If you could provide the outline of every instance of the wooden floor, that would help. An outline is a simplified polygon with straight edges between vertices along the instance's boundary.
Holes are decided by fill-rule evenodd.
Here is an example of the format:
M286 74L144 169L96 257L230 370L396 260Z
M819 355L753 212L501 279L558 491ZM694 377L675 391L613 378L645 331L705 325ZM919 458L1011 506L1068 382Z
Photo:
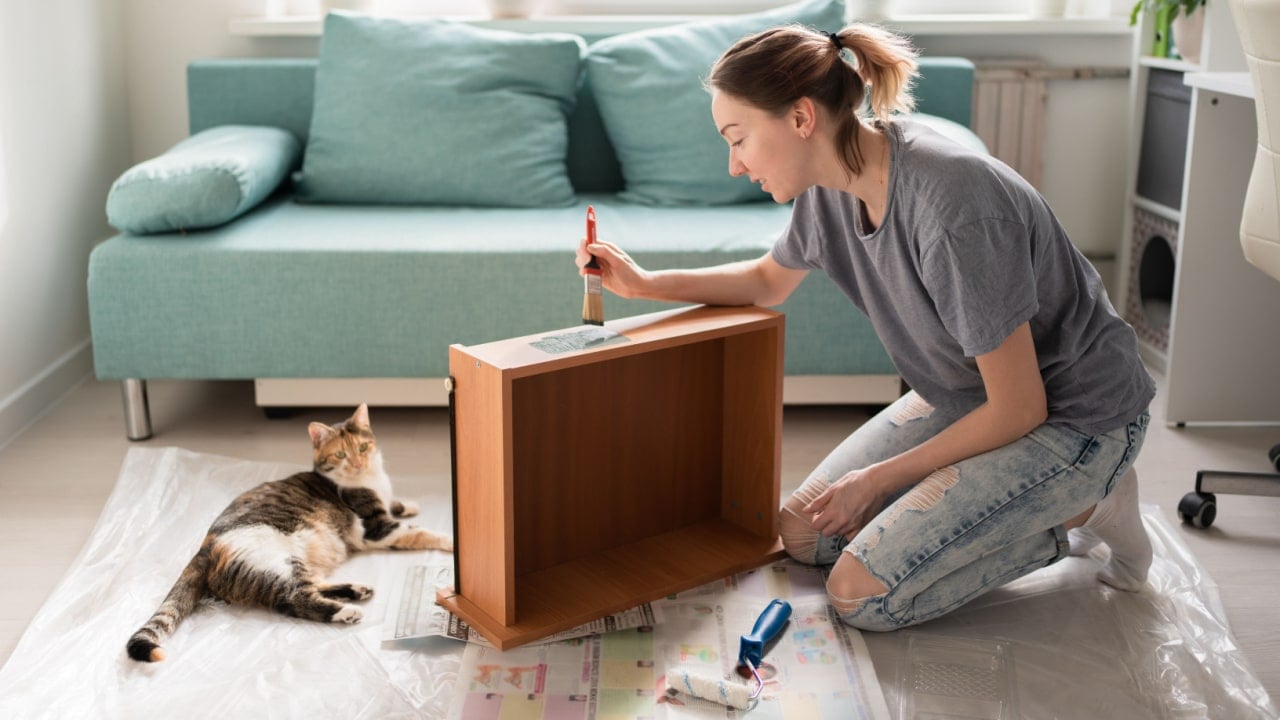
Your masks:
M7 662L21 634L74 559L93 528L131 444L124 438L119 384L86 381L0 451L0 662ZM1235 636L1273 700L1280 694L1280 498L1220 497L1218 522L1206 532L1180 526L1181 535L1216 583ZM313 419L332 423L349 415L351 408L306 410L286 420L269 420L254 406L252 384L243 382L151 382L150 397L156 436L145 445L170 446L245 459L310 465L310 447L305 425ZM1176 525L1176 503L1192 486L1197 467L1266 471L1266 449L1280 441L1280 428L1171 429L1165 426L1161 399L1157 398L1146 446L1138 461L1142 501L1157 504ZM372 421L399 494L410 496L448 490L449 472L447 414L441 409L373 408ZM789 408L785 414L783 446L783 489L788 494L817 462L867 416L862 408Z

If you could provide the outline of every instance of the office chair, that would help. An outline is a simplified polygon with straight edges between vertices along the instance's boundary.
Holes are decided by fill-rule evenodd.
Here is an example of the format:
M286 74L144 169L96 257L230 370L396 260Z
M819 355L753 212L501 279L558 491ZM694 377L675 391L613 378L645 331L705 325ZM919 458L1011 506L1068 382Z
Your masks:
M1273 0L1227 0L1246 57L1255 98L1258 130L1258 148L1246 193L1240 229L1241 244L1246 261L1280 282L1280 3ZM1280 496L1280 443L1269 450L1269 457L1278 473L1254 473L1202 470L1197 473L1195 491L1183 496L1177 511L1184 521L1197 527L1208 527L1216 516L1216 493L1275 496ZM1265 329L1274 332L1280 331L1274 327Z

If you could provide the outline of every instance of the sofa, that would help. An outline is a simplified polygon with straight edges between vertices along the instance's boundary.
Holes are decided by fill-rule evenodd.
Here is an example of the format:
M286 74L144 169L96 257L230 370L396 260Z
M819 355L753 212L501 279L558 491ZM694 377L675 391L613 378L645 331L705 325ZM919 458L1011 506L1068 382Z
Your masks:
M255 380L258 405L444 404L449 348L571 327L580 322L583 285L573 261L588 204L597 210L600 237L619 244L650 269L700 266L759 257L787 227L790 208L761 197L736 202L652 202L635 196L615 133L599 99L608 74L594 72L586 60L629 38L583 37L577 39L587 69L576 76L565 112L563 167L572 189L567 201L528 206L442 202L312 201L301 197L324 87L318 83L331 43L328 19L319 59L219 58L193 61L186 70L190 138L209 138L220 128L266 128L295 141L302 157L284 160L288 171L278 184L261 183L227 221L169 228L149 226L124 231L94 247L88 267L88 293L96 376L122 382L127 436L136 440L151 436L146 383L150 379ZM868 322L827 279L813 273L779 309L786 314L784 394L787 402L887 404L901 392L898 376ZM919 115L964 143L982 145L968 129L974 66L962 58L925 57L915 89ZM136 184L111 190L134 211L162 221L170 185ZM432 150L437 167L456 154L458 178L487 151L484 147L445 144ZM674 307L667 304L605 295L607 320ZM201 145L202 158L237 152L237 134ZM215 193L208 185L194 192L204 197ZM390 156L370 166L396 163Z

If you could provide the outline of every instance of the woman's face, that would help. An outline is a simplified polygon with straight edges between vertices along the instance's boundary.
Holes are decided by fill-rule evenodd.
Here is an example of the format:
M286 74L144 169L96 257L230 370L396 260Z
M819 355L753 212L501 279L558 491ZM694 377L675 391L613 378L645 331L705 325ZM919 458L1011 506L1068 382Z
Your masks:
M719 132L730 146L729 170L730 176L746 175L774 197L775 202L782 203L788 202L812 185L807 176L809 144L804 141L811 129L804 126L804 118L792 111L777 117L724 92L714 91L712 102L712 114Z

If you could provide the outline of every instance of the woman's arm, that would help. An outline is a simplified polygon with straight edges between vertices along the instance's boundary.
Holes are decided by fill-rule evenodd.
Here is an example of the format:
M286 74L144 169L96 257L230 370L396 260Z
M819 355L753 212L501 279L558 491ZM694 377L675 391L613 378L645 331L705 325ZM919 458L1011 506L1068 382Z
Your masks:
M760 258L704 268L655 271L645 270L617 246L601 241L586 245L585 240L578 248L576 260L580 270L592 254L601 266L602 285L607 289L623 298L638 298L717 305L745 305L774 306L783 303L806 276L808 271L790 269L778 264L768 252Z
M917 482L936 470L1007 444L1025 435L1047 419L1047 398L1029 325L1024 322L993 351L976 357L988 400L924 443L896 456L845 475L804 509L814 513L814 527L826 535L845 534L858 530L880 510L885 497L903 487Z

